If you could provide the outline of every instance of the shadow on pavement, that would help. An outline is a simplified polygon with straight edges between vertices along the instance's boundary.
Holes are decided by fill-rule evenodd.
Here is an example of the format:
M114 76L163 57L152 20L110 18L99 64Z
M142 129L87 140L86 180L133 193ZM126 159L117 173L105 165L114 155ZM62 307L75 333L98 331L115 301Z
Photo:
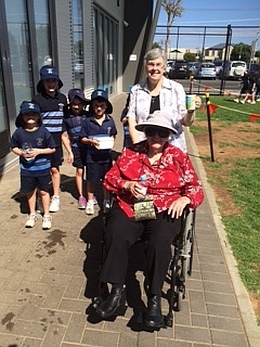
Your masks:
M81 230L80 237L86 244L86 248L85 252L86 256L83 266L83 270L86 277L85 297L92 299L92 302L86 309L87 320L93 324L99 323L102 319L97 315L93 306L106 298L108 294L108 287L99 283L99 275L102 265L102 260L105 252L103 240L105 217L101 212L97 217L94 218ZM126 300L129 308L133 308L133 315L127 324L133 331L142 331L153 332L155 329L148 328L144 323L144 318L146 309L146 305L142 299L142 285L136 275L138 271L145 272L144 243L142 242L138 242L129 250L129 263L126 280ZM123 316L127 308L127 305L117 314ZM112 322L116 320L116 315L105 320Z
M22 192L18 192L11 196L11 199L15 200L16 202L20 204L19 209L20 207L20 213L23 214L28 214L29 212L29 208L27 200L27 198L26 194L20 193Z
M75 182L75 176L70 176L63 174L61 174L61 182L60 187L62 192L68 192L73 197L77 200L78 199L78 195Z

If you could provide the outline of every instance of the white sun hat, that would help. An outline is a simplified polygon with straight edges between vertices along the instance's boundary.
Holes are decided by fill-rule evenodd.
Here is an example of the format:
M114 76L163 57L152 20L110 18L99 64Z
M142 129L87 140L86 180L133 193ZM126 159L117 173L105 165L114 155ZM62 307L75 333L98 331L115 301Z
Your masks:
M171 117L167 112L160 110L156 110L155 112L151 114L147 117L146 121L136 125L135 128L139 131L144 131L145 127L151 126L155 126L165 128L176 134L178 133L174 126L174 125L173 121Z

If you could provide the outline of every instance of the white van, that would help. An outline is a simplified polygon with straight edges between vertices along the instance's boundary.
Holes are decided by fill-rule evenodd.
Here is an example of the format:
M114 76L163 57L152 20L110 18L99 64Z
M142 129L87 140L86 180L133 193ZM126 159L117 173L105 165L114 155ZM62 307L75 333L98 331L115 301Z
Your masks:
M231 62L226 62L225 73L224 75L226 78L241 79L247 69L247 65L246 62L242 61L229 61Z

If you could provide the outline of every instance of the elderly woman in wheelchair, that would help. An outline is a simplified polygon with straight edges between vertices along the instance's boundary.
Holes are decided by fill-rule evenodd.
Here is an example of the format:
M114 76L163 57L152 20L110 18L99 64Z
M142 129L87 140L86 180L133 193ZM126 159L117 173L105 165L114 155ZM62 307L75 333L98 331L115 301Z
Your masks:
M155 328L162 326L163 320L161 309L161 293L171 257L171 245L180 232L181 228L181 217L186 207L197 208L202 202L204 197L201 184L187 155L167 142L169 136L176 133L170 117L166 112L156 111L143 123L136 125L136 129L145 133L146 140L124 149L114 165L106 175L104 181L104 187L114 195L114 203L108 214L105 229L105 256L100 275L100 282L111 284L111 290L108 296L96 306L96 313L104 319L117 315L119 311L125 304L125 281L128 263L128 253L131 246L135 244L140 237L145 234L146 238L146 257L148 292L148 299L145 323L148 327Z

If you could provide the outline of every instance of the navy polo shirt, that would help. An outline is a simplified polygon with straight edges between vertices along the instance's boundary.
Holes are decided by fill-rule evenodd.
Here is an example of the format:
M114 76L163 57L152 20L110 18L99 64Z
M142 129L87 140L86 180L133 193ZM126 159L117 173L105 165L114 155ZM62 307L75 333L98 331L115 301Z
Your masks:
M80 139L84 137L91 138L101 135L106 136L116 136L117 132L116 126L114 120L110 115L106 115L104 120L101 125L99 124L93 116L86 118L82 125L81 131L79 135ZM111 160L111 150L97 150L94 146L88 145L87 158L86 162L89 164L94 163L109 163Z
M41 125L36 131L30 132L27 131L21 127L17 128L13 134L11 139L10 146L12 148L18 147L22 150L27 146L34 148L42 149L49 148L55 148L55 143L51 134ZM44 176L49 175L51 166L51 155L42 154L37 156L33 159L27 160L20 156L20 164L21 176L34 177Z
M40 93L33 97L32 101L38 104L40 108L41 112L41 117L43 126L51 133L57 146L61 146L61 139L63 120L63 109L67 104L67 99L65 95L59 92L57 92L54 97L52 97L45 93Z
M63 132L67 131L71 144L71 146L75 148L85 146L85 145L80 142L79 138L79 134L81 130L82 126L82 125L85 121L85 120L89 115L86 111L82 111L79 115L69 114L68 114L64 117L63 128Z

